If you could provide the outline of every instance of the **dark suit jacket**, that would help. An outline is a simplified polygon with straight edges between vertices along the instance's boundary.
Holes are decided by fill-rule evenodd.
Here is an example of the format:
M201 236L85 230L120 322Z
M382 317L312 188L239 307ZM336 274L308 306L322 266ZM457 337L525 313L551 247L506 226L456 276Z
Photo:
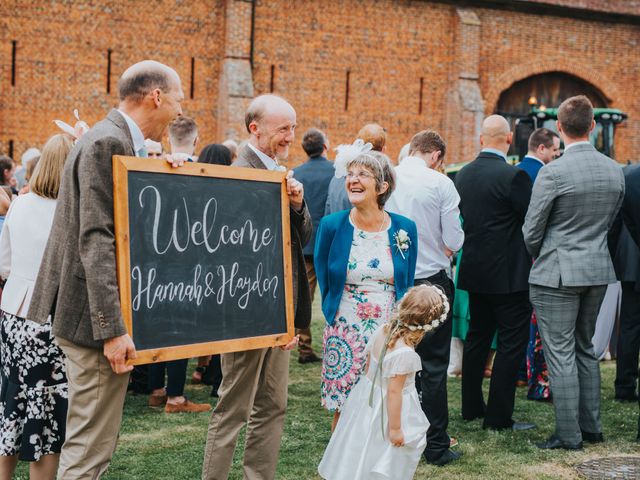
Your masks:
M640 246L640 165L635 165L630 167L625 168L625 195L622 207L622 213L624 222L637 245Z
M544 165L539 161L529 156L525 156L521 162L516 166L527 172L527 173L534 184L539 171Z
M327 322L332 326L343 294L347 275L349 255L352 247L354 229L349 219L350 210L344 210L327 216L323 219L319 228L314 258L315 268L322 297L322 309ZM388 231L394 269L394 281L396 300L400 300L404 295L407 289L413 286L417 258L418 242L417 228L415 223L407 217L388 212L391 220L391 225ZM407 250L402 252L395 246L395 234L403 229L408 235L410 241Z
M330 181L328 192L327 201L325 207L324 215L328 215L337 212L352 208L345 186L346 177L333 177Z
M304 185L304 196L311 216L313 227L311 238L303 250L304 256L313 256L317 229L320 222L324 215L325 206L327 199L329 184L334 175L334 167L332 162L328 161L324 156L310 157L307 162L294 169L294 177Z
M311 319L311 297L303 252L303 248L309 240L312 232L312 224L310 214L305 200L302 212L298 212L294 209L290 208L292 267L295 320L295 327L299 329L309 328ZM264 164L249 146L245 146L238 154L233 166L246 168L267 169Z
M490 294L505 294L529 290L528 278L531 265L531 258L526 250L523 238L522 227L531 195L532 183L527 173L506 163L502 157L491 153L481 152L476 159L462 169L456 176L456 187L461 197L460 208L465 236L458 277L458 287L471 293Z
M103 340L125 334L126 330L121 314L116 271L113 198L112 155L134 155L133 143L126 121L116 110L112 110L105 119L99 122L85 134L71 152L65 164L52 228L36 282L28 318L42 324L55 309L53 320L53 334L76 344L87 347L102 348Z
M616 248L613 262L617 277L620 281L635 283L635 290L640 292L640 242L638 236L640 229L640 165L625 167L625 195L621 212L618 223L618 237L616 241ZM636 237L635 241L630 232L632 229ZM624 222L620 221L623 216Z

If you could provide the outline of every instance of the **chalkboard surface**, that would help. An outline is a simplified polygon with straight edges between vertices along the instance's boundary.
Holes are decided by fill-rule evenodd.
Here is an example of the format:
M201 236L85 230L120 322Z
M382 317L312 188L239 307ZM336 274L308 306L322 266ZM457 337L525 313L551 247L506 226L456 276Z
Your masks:
M195 356L194 349L176 347L209 344L208 353L256 347L256 341L246 345L241 340L263 337L271 344L288 333L286 298L285 252L289 239L284 237L283 218L282 181L215 177L211 174L237 174L242 168L193 165L173 171L166 166L167 173L134 170L127 167L125 179L116 180L116 192L125 193L122 183L126 183L128 230L119 249L119 267L128 270L128 298L123 298L122 312L130 315L130 332L138 352L154 352L151 356L143 355L143 362ZM120 260L120 253L128 248L128 268ZM122 211L122 195L116 195L116 210ZM140 159L131 159L128 164L141 166ZM158 167L158 161L143 160ZM224 342L234 340L232 347ZM114 162L126 157L114 157ZM284 174L276 174L278 180Z

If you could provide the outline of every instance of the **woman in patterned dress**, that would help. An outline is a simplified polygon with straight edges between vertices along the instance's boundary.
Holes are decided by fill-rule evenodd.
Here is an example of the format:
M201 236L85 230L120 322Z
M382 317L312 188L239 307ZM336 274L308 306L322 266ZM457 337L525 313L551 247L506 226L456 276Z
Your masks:
M323 406L334 413L333 429L337 423L341 409L351 389L358 381L366 362L365 347L372 333L390 318L395 304L413 284L417 252L417 236L415 223L403 216L385 212L384 205L395 187L395 175L388 157L381 153L368 151L360 143L360 151L345 163L347 171L345 185L353 208L324 217L318 229L314 256L315 268L322 297L322 307L327 323L324 334L321 397Z
M30 462L30 479L54 479L61 449L64 440L67 405L67 384L63 355L51 333L51 324L40 325L26 319L35 281L52 224L63 166L67 156L73 145L72 139L64 133L52 137L46 144L30 182L30 192L16 198L11 205L0 235L0 276L7 280L2 295L0 327L0 478L11 478L18 459Z

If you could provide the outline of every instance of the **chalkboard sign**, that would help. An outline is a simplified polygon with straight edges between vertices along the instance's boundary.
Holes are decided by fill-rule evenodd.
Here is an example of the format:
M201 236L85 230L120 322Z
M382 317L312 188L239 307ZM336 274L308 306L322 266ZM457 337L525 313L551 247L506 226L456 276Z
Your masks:
M283 172L189 163L175 169L163 161L130 157L113 156L114 204L119 286L123 317L137 350L137 359L130 363L138 364L286 344L293 336L293 312L289 218L289 206Z

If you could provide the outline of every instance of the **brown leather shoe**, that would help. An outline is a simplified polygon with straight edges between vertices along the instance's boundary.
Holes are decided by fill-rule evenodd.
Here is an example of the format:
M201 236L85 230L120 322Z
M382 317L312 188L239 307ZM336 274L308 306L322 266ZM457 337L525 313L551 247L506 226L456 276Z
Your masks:
M167 395L165 394L152 394L151 396L150 394L148 401L148 405L151 407L160 407L164 406L167 400Z
M206 412L211 410L211 405L207 403L195 403L185 398L184 402L180 404L176 404L166 403L165 408L165 413L175 413Z

